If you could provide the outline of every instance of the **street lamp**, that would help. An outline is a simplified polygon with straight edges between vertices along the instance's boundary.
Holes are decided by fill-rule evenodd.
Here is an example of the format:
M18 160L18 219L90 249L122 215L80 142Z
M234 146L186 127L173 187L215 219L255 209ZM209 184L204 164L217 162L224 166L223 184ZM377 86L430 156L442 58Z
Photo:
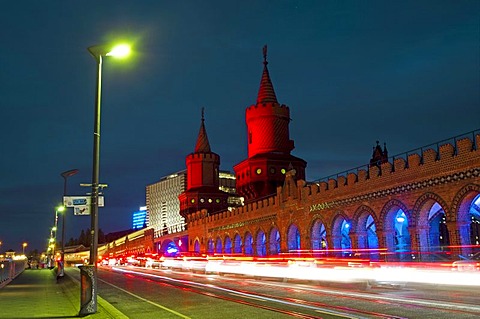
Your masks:
M25 255L25 248L26 248L28 244L25 242L22 244L23 250L23 255Z
M92 283L90 292L88 293L91 297L90 301L81 300L81 304L80 315L84 315L96 313L97 309L97 275L96 271L97 265L98 235L98 208L99 186L100 141L100 129L101 107L102 67L103 57L108 57L110 56L120 58L127 57L130 53L130 46L123 44L111 46L100 45L89 47L88 50L95 59L97 63L97 81L95 101L94 126L93 139L93 160L91 202L91 238L89 267L84 271L91 276ZM82 291L81 295L82 297L86 295Z
M63 252L65 247L64 244L65 221L65 207L62 205L56 208L56 215L58 215L58 213L61 213L62 217L62 246L61 244L62 249L60 262L58 264L57 274L57 278L65 276L64 275L64 273L63 268L64 270L63 261Z
M66 209L63 205L57 209L59 210L57 211L63 212L62 217L62 234L61 238L62 242L62 246L61 261L59 265L59 270L57 278L58 277L63 277L64 275L65 259L64 261L65 241L65 229ZM65 197L67 194L67 178L72 176L78 173L80 171L77 169L73 169L61 173L62 178L63 176L64 182L64 189L63 196Z

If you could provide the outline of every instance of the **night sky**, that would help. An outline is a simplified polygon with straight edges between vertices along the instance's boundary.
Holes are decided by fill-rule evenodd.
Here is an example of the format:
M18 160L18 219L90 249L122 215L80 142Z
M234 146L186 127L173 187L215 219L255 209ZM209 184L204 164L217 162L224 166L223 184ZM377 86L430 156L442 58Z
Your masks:
M160 1L10 1L3 3L0 12L0 93L1 115L0 231L1 253L10 248L20 252L22 242L29 242L28 249L45 250L56 207L63 198L63 179L59 173L78 168L80 173L68 179L68 194L82 195L91 190L78 184L91 182L96 64L86 47L124 39L134 45L134 55L128 60L105 59L103 69L100 182L109 185L105 192L105 207L99 211L99 227L106 233L131 228L131 213L145 204L145 187L174 172L185 169L185 157L194 150L201 119L201 108L205 107L205 123L212 150L221 156L221 169L233 171L233 166L247 158L245 109L256 101L263 66L262 47L268 45L268 66L278 101L289 106L291 112L290 135L296 146L292 154L307 161L307 180L311 181L368 163L376 140L387 143L390 156L480 128L480 1ZM90 217L73 215L71 208L67 218L66 239L79 236L81 230L90 227Z

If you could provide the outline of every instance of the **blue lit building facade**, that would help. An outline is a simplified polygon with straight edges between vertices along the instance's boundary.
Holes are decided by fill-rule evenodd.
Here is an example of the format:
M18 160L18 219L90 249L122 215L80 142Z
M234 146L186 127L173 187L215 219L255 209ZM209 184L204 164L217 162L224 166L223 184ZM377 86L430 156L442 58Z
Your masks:
M138 211L134 212L133 211L132 222L132 229L141 229L149 225L148 221L147 210L146 206L142 206L144 207L140 207Z

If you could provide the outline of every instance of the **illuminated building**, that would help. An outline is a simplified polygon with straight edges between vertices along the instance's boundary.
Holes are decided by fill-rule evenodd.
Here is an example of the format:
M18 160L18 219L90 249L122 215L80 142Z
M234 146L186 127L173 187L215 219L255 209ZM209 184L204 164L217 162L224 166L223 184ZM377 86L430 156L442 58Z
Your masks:
M245 198L245 202L250 202L276 193L277 187L283 185L285 178L285 173L290 169L295 169L298 178L305 179L305 173L306 161L289 154L294 148L294 141L289 136L290 110L288 106L279 104L272 84L267 66L267 49L265 45L263 53L264 59L264 67L256 103L246 109L246 122L248 135L247 139L248 151L248 158L234 167L237 183L236 187L239 194Z
M267 68L266 54L264 50L264 68L256 105L248 107L246 111L248 158L235 166L238 193L245 197L245 206L209 215L202 210L187 214L189 245L185 250L213 253L231 253L262 256L302 250L332 250L338 255L361 254L366 251L369 258L380 260L436 260L461 253L465 256L480 250L480 131L475 131L389 157L386 148L375 147L370 163L312 182L307 182L305 176L306 162L291 155L293 144L288 135L290 108L278 104Z
M138 211L132 213L132 229L140 229L145 227L149 225L148 217L147 214L147 210L146 206L141 206Z
M184 219L180 214L180 203L178 196L186 190L187 186L187 170L183 170L161 178L158 182L146 186L146 199L149 222L149 226L153 227L156 238L167 234L171 234L181 232L185 230L185 224ZM235 181L235 175L227 171L219 171L219 189L230 194L227 199L229 207L241 205L241 199L236 196Z
M212 152L205 127L203 109L202 114L201 124L194 152L190 154L186 157L187 174L187 188L179 195L180 207L180 214L184 217L191 213L204 209L208 211L211 215L228 208L228 193L220 189L219 174L220 158L218 154Z
M186 189L186 170L171 174L160 179L160 181L146 186L146 199L147 209L150 220L150 226L152 226L155 232L155 238L166 234L179 232L185 230L184 218L179 213L179 204L178 195Z

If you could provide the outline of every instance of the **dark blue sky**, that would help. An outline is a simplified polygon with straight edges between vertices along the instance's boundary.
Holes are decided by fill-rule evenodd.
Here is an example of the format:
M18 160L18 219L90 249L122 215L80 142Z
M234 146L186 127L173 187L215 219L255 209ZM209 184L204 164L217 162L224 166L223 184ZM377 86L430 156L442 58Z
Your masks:
M158 181L161 177L185 168L185 156L193 151L200 123L201 108L205 106L206 126L212 150L221 156L221 169L230 170L247 156L244 109L255 102L262 70L262 46L267 43L270 74L279 102L291 107L290 133L296 147L292 154L308 161L307 180L313 180L367 163L376 140L387 143L390 156L480 128L480 1L189 1L59 1L8 1L0 11L0 88L1 118L0 231L1 251L9 249L21 250L22 241L30 242L29 248L44 249L53 222L54 208L61 201L63 190L62 172L76 167L81 172L68 180L70 194L82 195L89 190L78 185L91 182L96 64L85 48L123 38L134 43L135 55L128 61L104 60L100 181L109 185L105 193L106 208L100 208L99 225L106 233L131 228L131 213L145 203L145 186ZM75 237L90 225L90 217L73 216L71 210L67 220L67 238Z

